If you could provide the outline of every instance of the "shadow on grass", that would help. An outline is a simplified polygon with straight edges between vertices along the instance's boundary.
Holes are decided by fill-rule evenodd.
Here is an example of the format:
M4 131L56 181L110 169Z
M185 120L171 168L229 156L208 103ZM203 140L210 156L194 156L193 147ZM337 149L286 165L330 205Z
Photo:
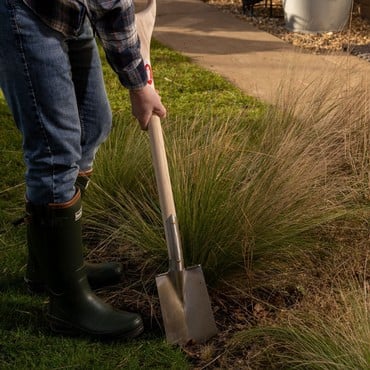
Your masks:
M5 276L0 277L0 292L13 293L18 294L27 294L27 292L25 284L22 276L11 275L11 276L7 275L3 275Z
M11 330L26 331L30 333L36 334L47 330L44 313L46 298L45 296L32 296L27 292L22 276L13 276L7 276L0 278L0 330L11 331Z

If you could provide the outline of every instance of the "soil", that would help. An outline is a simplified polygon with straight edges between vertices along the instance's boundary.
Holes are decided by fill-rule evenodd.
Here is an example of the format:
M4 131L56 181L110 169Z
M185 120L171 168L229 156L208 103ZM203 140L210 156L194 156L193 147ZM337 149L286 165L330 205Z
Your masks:
M247 22L252 24L258 28L300 48L302 48L314 53L346 51L355 46L368 45L370 51L370 20L364 19L360 17L358 6L354 6L348 26L342 32L331 32L319 34L314 34L291 32L285 28L284 12L282 5L282 1L272 1L272 16L270 16L270 11L269 2L265 8L265 1L255 4L254 7L253 16L243 13L241 0L203 0L208 4L216 6L222 11L231 13Z
M254 276L249 276L253 281L248 284L249 288L245 285L245 276L235 276L232 284L225 282L220 282L220 287L208 289L219 333L204 344L190 343L182 348L189 361L192 370L249 369L257 370L268 369L256 361L261 351L261 343L237 346L233 345L239 341L232 341L238 333L252 328L275 325L280 322L280 318L308 304L316 307L320 292L326 289L332 290L332 275L339 276L343 267L343 261L349 261L349 265L362 276L363 262L367 257L368 247L365 229L355 235L347 235L345 226L338 235L338 225L333 225L333 230L326 230L331 235L326 235L330 244L334 239L342 242L345 247L339 253L323 252L316 257L313 253L310 258L306 258L291 264L291 271L288 267L283 271L279 272L273 268ZM164 337L163 327L153 271L141 265L141 269L128 258L121 256L120 262L124 264L125 275L121 283L114 286L98 290L98 294L115 307L142 314L147 332ZM359 240L360 251L358 255L351 250L353 240ZM105 259L112 259L112 254L108 253ZM320 301L321 306L330 304L325 301Z

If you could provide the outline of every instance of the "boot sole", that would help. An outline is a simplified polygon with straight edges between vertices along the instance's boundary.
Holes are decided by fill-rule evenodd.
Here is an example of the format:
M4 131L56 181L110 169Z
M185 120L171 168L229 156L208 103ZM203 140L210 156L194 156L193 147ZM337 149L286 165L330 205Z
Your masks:
M53 332L63 335L70 336L76 336L87 335L91 337L103 339L119 339L117 338L125 339L129 339L134 338L140 335L144 330L144 325L143 323L139 326L129 331L112 333L110 332L98 332L92 331L59 319L53 316L47 315L47 319L50 327Z

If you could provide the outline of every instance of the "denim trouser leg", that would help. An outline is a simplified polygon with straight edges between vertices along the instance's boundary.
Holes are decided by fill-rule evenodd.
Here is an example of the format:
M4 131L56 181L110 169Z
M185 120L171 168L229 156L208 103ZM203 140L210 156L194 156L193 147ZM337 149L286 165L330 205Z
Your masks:
M35 204L58 203L69 201L75 193L74 184L79 170L86 170L92 167L94 156L98 147L109 133L111 125L111 114L105 91L97 48L90 28L86 22L82 35L76 39L67 39L61 34L44 25L20 0L0 0L0 85L14 116L17 126L22 131L24 157L27 169L26 174L26 194L28 199Z
M68 40L69 57L72 70L72 79L74 83L79 113L81 132L81 159L77 162L81 171L85 171L92 168L95 155L99 145L108 137L111 127L112 115L104 84L100 58L91 27L86 23L82 34L76 39L72 39Z

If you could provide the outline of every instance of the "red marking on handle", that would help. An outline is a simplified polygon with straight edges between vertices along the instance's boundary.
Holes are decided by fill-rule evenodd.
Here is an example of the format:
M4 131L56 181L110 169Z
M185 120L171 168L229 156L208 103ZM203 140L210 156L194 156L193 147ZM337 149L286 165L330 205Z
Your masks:
M150 64L147 63L145 66L146 72L147 70L148 78L148 84L151 85L152 85L153 81L153 74L152 69L150 65Z

